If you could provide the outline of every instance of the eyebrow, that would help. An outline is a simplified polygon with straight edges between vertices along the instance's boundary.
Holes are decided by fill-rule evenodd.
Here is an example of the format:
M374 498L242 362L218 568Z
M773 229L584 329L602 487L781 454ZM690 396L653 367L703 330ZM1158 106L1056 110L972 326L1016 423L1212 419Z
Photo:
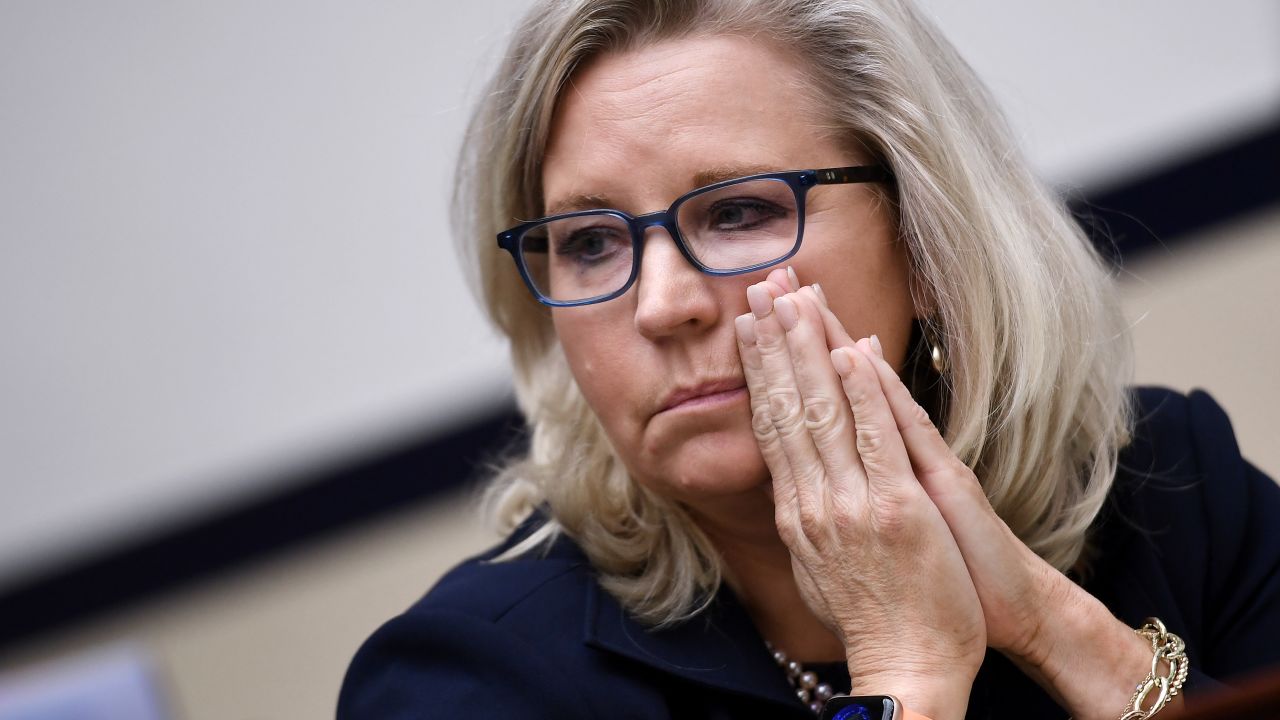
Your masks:
M773 166L750 164L746 165L725 165L704 169L694 173L689 189L692 190L724 181L747 176L777 171ZM616 209L617 207L605 194L575 194L545 207L545 215L550 216L590 209Z
M692 188L698 188L724 181L754 175L776 171L775 167L752 164L750 165L725 165L702 170L694 174Z
M546 216L550 216L582 210L593 209L609 209L613 207L607 196L598 194L576 194L547 207L545 211Z

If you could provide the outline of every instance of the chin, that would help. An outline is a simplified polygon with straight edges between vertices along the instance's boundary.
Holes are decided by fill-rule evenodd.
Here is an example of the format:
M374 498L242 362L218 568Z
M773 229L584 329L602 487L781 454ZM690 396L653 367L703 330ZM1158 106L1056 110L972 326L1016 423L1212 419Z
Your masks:
M705 499L745 493L759 488L769 482L769 474L753 434L731 433L705 433L689 438L663 456L652 470L637 475L647 487L655 492L687 503Z

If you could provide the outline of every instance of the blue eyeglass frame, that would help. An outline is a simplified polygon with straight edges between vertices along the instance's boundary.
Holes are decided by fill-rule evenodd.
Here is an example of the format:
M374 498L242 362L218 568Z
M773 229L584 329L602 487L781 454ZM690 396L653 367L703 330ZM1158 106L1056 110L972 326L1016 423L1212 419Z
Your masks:
M498 246L510 253L527 287L539 302L550 307L570 307L600 303L624 295L637 280L642 259L645 235L648 228L658 226L665 229L687 261L701 272L714 276L731 276L749 273L776 265L794 256L800 247L803 236L805 213L805 198L809 189L818 185L882 182L892 182L894 177L891 171L879 164L763 173L723 181L695 189L677 198L667 210L634 216L618 210L596 209L571 212L542 218L517 225L496 235ZM684 203L698 195L743 182L763 179L783 181L792 189L796 200L797 224L796 242L788 252L779 258L745 267L728 270L719 270L707 267L693 256L676 224L679 209ZM608 215L624 220L630 231L633 248L633 260L630 276L620 289L610 293L573 301L558 301L543 295L537 288L520 251L520 242L528 231L553 221L594 215Z

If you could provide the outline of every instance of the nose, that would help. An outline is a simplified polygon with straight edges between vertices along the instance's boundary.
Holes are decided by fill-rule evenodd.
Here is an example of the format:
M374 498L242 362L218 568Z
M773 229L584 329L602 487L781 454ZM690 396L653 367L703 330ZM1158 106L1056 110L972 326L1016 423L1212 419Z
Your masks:
M636 296L635 325L640 334L649 339L657 339L687 332L703 330L715 323L720 312L719 303L711 285L714 278L701 272L686 259L666 230L660 227L651 227L646 230L645 243L635 290Z

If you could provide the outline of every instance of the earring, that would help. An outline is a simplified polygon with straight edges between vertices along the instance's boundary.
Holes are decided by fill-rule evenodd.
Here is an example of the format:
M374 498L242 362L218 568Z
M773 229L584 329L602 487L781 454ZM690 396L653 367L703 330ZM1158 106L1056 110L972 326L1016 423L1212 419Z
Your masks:
M947 366L946 357L941 347L936 343L931 343L931 358L932 366L940 375L944 372Z

